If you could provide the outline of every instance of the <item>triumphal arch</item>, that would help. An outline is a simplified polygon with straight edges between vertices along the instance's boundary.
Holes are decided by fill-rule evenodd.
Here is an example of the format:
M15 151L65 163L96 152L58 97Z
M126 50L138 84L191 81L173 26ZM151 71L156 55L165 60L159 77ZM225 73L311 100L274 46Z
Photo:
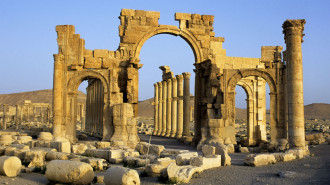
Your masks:
M110 141L114 144L120 144L134 146L139 140L136 129L136 117L138 110L138 95L139 69L144 65L140 63L139 56L143 44L151 37L158 34L168 34L179 36L189 44L195 56L195 94L194 115L195 121L193 143L201 145L213 142L222 142L229 139L235 144L235 87L238 85L242 86L247 94L248 122L248 145L254 145L265 139L266 126L265 89L266 82L270 89L270 113L271 143L277 146L285 145L289 142L290 147L301 148L305 147L302 64L302 53L301 46L305 20L286 20L283 25L283 30L286 46L286 50L282 52L283 48L279 46L261 46L261 58L228 57L221 44L226 40L222 37L216 37L213 31L214 16L184 13L175 13L175 20L179 21L179 27L170 25L159 25L158 20L160 16L159 12L126 9L122 9L119 19L120 19L119 31L120 41L118 49L114 51L103 49L88 50L84 47L85 41L76 33L73 25L64 25L56 26L58 47L58 54L54 54L54 69L53 104L54 116L53 135L76 141L76 131L75 118L77 114L77 95L78 87L82 81L88 80L86 108L86 131L99 136L106 141Z

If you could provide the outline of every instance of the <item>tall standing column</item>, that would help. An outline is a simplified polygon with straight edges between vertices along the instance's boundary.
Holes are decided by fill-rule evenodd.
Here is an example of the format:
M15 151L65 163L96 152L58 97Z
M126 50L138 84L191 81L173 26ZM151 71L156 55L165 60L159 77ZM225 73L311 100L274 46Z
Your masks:
M303 19L299 20L286 20L283 24L283 30L286 46L287 75L287 84L288 106L288 121L289 141L290 147L302 149L306 148L305 147L305 140L304 117L304 112L303 89L303 77L302 54L302 50L301 45L303 37L304 25L307 22Z
M166 133L166 137L170 137L171 133L171 125L172 127L171 123L172 109L171 103L172 105L172 81L173 80L169 79L167 81L167 107L166 124L167 124L166 127L167 128Z
M3 104L3 128L1 129L6 130L7 116L6 114L7 110L7 104Z
M182 137L183 127L183 75L176 75L177 81L177 129L176 138L178 139Z
M176 78L172 78L172 108L171 125L172 125L171 128L171 133L170 137L174 137L176 136L177 128L177 80Z
M158 100L159 102L158 97L158 85L156 82L154 85L154 126L153 135L157 135L158 129Z
M15 120L16 130L20 129L19 128L19 115L20 117L19 110L19 105L16 105L16 118Z
M63 113L63 77L64 63L63 59L63 55L54 54L54 67L53 88L53 133L54 137L58 137L61 136L62 131ZM28 110L28 121L30 121L29 118L29 107Z
M163 105L163 93L162 84L161 82L157 82L158 86L158 97L159 101L158 108L158 127L157 136L161 135L163 127L162 125L162 121Z
M80 104L80 115L81 129L83 131L85 131L85 120L82 118L84 118L83 113L84 115L84 108L83 104Z
M183 137L186 137L191 136L189 130L190 132L190 78L191 74L189 72L185 72L184 74L183 72L184 82L183 99Z
M163 89L163 113L162 117L163 115L162 120L162 131L161 136L165 136L166 135L167 119L167 83L166 81L162 81Z

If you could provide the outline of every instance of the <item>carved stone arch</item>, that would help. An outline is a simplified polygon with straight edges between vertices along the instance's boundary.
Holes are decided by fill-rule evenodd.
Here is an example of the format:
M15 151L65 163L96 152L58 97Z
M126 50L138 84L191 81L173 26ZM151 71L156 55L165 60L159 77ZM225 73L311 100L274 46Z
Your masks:
M236 70L238 71L228 80L228 92L233 92L235 91L235 87L239 81L243 78L251 76L261 77L262 78L268 83L270 90L271 93L275 93L277 92L276 83L274 77L272 77L272 75L266 71L258 69L244 69L240 70Z
M67 84L68 86L68 93L75 93L77 90L79 86L84 80L91 79L98 79L102 82L104 89L104 94L108 94L109 88L109 84L106 78L101 73L91 70L90 70L86 69L88 70L74 72L76 73L69 79Z
M182 30L178 28L159 27L159 28L147 33L143 36L141 38L138 42L134 51L134 57L137 59L139 59L140 52L142 47L147 40L152 37L159 34L168 34L176 36L180 36L182 38L188 43L192 50L194 54L195 58L195 63L199 63L203 61L202 56L202 50L199 43L194 35L187 30Z
M237 85L241 86L244 90L246 93L248 98L253 96L253 90L251 88L245 81L242 80L238 82Z

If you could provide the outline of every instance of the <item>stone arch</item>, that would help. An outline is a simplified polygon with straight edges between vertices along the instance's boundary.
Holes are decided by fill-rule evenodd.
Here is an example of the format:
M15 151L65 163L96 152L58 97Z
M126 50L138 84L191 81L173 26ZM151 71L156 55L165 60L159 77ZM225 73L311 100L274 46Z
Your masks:
M76 110L75 110L77 102L77 94L79 85L85 80L90 79L95 79L100 80L103 87L103 112L102 125L103 123L102 130L102 138L105 139L109 139L111 136L113 131L112 126L109 120L110 120L108 113L109 111L109 83L102 71L98 71L87 69L80 71L74 71L74 73L67 81L67 97L66 101L70 102L70 104L73 104L73 110L67 110L71 113L68 115L74 115L76 114ZM75 135L73 131L75 132L73 120L75 120L72 118L68 121L69 123L71 119L71 130L70 128L71 135Z
M137 59L139 59L140 52L142 47L147 40L152 37L159 34L168 34L176 36L179 36L187 42L191 48L194 54L195 58L195 63L199 63L203 61L202 58L202 50L197 40L193 34L186 30L182 30L178 28L160 27L158 28L145 34L138 42L134 51L134 57Z
M254 76L263 78L268 84L270 89L270 93L276 93L277 91L275 80L273 76L268 72L263 70L257 69L243 69L241 70L237 70L237 71L228 81L228 92L233 92L235 91L235 87L239 81L243 78L251 76Z

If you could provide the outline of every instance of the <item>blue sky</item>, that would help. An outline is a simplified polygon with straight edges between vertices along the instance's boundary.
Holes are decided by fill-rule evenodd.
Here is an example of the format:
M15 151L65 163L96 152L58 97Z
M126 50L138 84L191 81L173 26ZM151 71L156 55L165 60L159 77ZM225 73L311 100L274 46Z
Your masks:
M225 42L223 46L226 50L228 56L246 57L260 57L261 46L285 45L282 32L282 23L287 19L306 19L304 42L302 46L303 54L305 104L316 103L330 103L330 71L330 36L330 1L324 0L307 1L303 0L287 0L267 1L263 0L227 1L208 0L196 1L192 0L160 1L151 0L141 1L136 0L126 1L104 1L98 0L92 1L58 0L54 1L46 0L32 1L0 0L0 65L0 75L1 83L0 94L5 94L45 89L51 89L53 81L53 54L57 53L57 47L55 26L66 24L75 25L75 30L86 41L85 48L90 49L103 49L116 50L119 44L118 27L120 23L118 17L122 8L147 10L160 12L159 24L178 25L174 18L175 12L206 14L215 16L214 29L216 36L225 37ZM157 35L148 40L142 48L140 55L141 61L144 65L140 72L140 100L153 97L153 83L161 80L161 72L157 67L163 65L169 65L176 74L184 72L193 72L194 56L188 44L182 38L169 35ZM245 95L242 91L239 99L243 101ZM80 89L84 89L86 84L82 84Z

